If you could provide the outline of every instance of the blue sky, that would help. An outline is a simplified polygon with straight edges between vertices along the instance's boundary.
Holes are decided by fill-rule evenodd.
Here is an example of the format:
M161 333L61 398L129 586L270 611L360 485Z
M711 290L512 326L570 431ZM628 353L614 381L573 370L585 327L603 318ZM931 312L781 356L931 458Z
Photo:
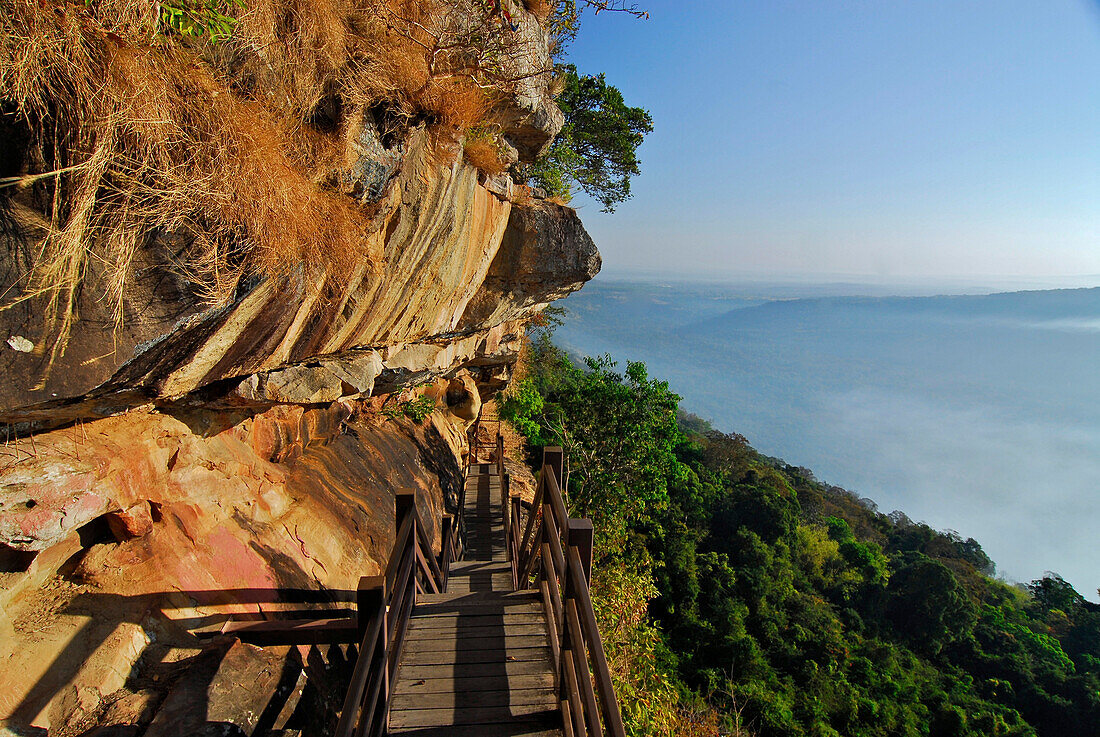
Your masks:
M584 73L605 72L629 102L651 111L656 128L641 149L643 173L634 183L635 198L608 217L582 196L574 201L603 254L608 273L634 270L707 275L899 278L1100 275L1100 8L1084 0L786 0L706 2L647 1L650 19L642 22L617 14L587 15L568 57Z

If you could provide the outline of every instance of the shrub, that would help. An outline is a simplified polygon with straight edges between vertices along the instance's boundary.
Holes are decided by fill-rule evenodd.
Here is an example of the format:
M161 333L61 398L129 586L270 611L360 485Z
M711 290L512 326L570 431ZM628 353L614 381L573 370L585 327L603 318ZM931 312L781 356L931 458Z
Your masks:
M435 409L436 404L433 398L427 395L423 395L414 399L405 401L399 401L382 408L381 413L389 419L396 420L403 416L411 419L418 424L422 424L431 414Z
M245 7L244 0L229 0L223 3L219 0L170 0L159 2L161 24L183 36L198 38L208 36L211 42L224 41L230 37L237 23L237 19L226 13L234 8L241 9Z

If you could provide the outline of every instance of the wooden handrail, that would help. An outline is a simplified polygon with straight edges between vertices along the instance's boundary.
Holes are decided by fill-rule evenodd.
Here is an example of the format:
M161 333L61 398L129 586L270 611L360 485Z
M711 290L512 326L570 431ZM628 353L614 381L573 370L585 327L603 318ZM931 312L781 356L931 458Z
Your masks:
M537 588L542 596L566 737L625 737L625 731L592 603L589 587L591 581L593 530L590 520L569 517L560 480L564 477L564 454L561 448L546 448L533 503L522 521L523 505L518 497L504 497L504 506L512 511L506 526L506 544L517 589ZM537 573L537 584L531 580Z
M455 530L461 525L461 506L457 526L454 517L445 517L442 522L442 544L438 559L432 550L427 532L419 517L415 493L397 494L395 501L397 531L393 548L384 575L362 579L357 600L359 607L359 629L362 634L349 688L335 732L336 737L376 737L385 733L391 697L406 634L418 591L445 592L450 564L462 554Z

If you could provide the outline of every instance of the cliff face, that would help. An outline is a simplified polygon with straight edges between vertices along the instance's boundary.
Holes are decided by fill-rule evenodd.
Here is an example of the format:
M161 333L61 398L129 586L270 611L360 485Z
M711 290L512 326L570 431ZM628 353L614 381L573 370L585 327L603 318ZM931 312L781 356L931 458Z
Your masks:
M310 279L301 273L243 284L227 306L204 310L173 292L148 294L148 304L127 337L135 344L133 356L124 356L102 315L78 326L61 368L55 366L40 390L35 390L48 358L33 352L5 351L5 366L12 380L5 385L0 420L25 430L108 415L150 402L171 403L207 387L233 405L284 402L311 404L352 396L371 396L377 382L388 391L476 365L478 378L488 381L514 361L523 323L552 300L578 288L599 270L599 255L573 210L543 201L519 204L488 188L476 168L460 162L432 169L413 150L383 203L382 226L374 235L385 258L378 268L364 261L355 273L338 280L323 272ZM21 324L6 324L9 336L29 333L26 316ZM54 394L58 398L28 406L27 400Z
M469 429L484 399L505 386L522 342L525 323L550 301L578 288L599 270L599 255L573 210L544 200L504 175L485 174L463 160L459 133L425 105L430 78L416 98L351 104L352 95L316 100L309 117L330 140L335 165L309 174L324 198L343 197L354 212L359 258L308 260L290 243L282 266L236 265L231 288L212 302L197 278L178 269L180 255L208 235L158 225L130 250L125 282L113 281L97 240L89 244L63 353L52 350L49 294L33 295L1 312L0 419L6 426L0 473L0 734L85 735L95 725L122 725L130 735L200 734L229 727L249 735L294 723L321 730L337 709L345 654L337 648L258 648L196 635L231 618L267 618L303 608L348 609L359 577L380 572L394 539L394 491L419 488L423 519L434 522L456 502ZM49 197L36 178L43 169L43 129L15 87L4 87L3 174L28 179L3 201L5 287L12 296L36 277L27 254L48 252L52 237L74 227L71 218L49 222ZM523 72L548 66L547 36L539 19L518 4L507 3L513 20L507 60L518 83L499 87L487 116L506 158L531 160L562 125L547 75ZM66 33L117 61L122 29L67 6L54 14L18 0L6 0L7 21L23 34ZM277 113L281 82L264 79L246 53L239 51L224 95L239 96L238 81L248 75L255 99ZM439 33L486 21L484 3L432 5ZM416 397L428 397L435 410L420 424L403 412ZM69 213L80 190L75 184L57 212ZM259 26L252 15L241 19L242 38ZM118 202L102 199L104 223ZM109 285L121 288L122 301L111 303ZM393 109L407 112L395 128Z

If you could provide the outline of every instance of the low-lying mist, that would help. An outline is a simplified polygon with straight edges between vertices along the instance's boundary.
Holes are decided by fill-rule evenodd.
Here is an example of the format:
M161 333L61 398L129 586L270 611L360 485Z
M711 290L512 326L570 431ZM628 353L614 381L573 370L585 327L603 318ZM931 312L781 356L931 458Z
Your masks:
M920 298L814 298L777 301L710 284L669 286L597 281L562 303L569 312L555 340L580 355L610 353L617 361L641 360L685 398L681 406L711 421L719 429L744 433L759 451L813 470L817 477L873 499L884 513L898 508L914 519L979 540L1004 577L1025 582L1054 570L1094 601L1100 584L1100 553L1095 549L1093 529L1100 513L1100 289Z

